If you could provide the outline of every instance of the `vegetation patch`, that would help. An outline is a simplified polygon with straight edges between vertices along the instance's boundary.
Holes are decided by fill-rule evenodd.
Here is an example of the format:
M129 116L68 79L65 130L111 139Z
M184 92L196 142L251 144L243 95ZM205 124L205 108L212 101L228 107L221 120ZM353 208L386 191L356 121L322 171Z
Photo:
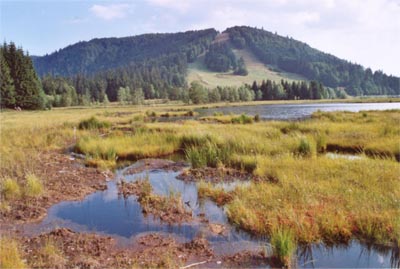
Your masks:
M83 120L79 123L78 128L82 130L88 130L101 129L105 129L110 127L111 125L109 122L105 121L101 121L94 117L91 117L91 118L84 120Z

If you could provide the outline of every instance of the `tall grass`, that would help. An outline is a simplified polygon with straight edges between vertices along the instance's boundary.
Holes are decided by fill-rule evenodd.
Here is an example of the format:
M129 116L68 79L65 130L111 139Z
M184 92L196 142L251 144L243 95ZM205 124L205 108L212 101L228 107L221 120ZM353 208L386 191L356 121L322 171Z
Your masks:
M20 198L21 194L20 186L16 180L9 178L7 178L2 180L0 185L1 189L1 195L5 200L16 199Z
M108 128L112 125L109 122L105 121L101 121L99 120L95 117L91 117L91 118L84 120L81 121L78 126L79 129L84 129L88 130L97 129L103 129Z
M12 269L23 268L27 268L27 267L24 261L22 260L21 255L19 251L18 243L14 240L10 238L6 237L2 237L0 240L0 268L7 268Z
M221 166L229 162L231 151L229 147L215 144L209 142L199 147L191 147L185 150L185 154L187 159L192 165L193 168L199 168L207 166L210 167L216 167Z
M278 228L276 231L272 232L271 238L270 239L270 243L272 248L273 254L284 266L290 267L291 263L292 256L295 252L296 248L295 238L293 233L290 229L284 228Z
M24 195L26 195L28 197L38 197L42 195L44 191L44 189L43 185L41 181L36 175L30 173L26 175L26 184L24 190Z

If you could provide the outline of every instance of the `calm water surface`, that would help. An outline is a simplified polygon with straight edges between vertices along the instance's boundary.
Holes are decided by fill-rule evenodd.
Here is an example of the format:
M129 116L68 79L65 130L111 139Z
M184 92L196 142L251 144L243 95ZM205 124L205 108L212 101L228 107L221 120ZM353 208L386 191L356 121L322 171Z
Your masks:
M268 244L266 239L254 238L243 232L237 230L229 225L224 208L219 207L209 200L200 202L197 195L197 187L195 183L187 183L175 178L180 173L160 170L152 170L141 173L129 175L123 175L126 181L142 180L144 177L148 176L154 192L160 195L168 195L172 192L180 192L184 202L188 202L195 216L202 212L211 223L217 223L227 225L229 232L225 235L215 235L210 233L206 224L199 222L170 225L162 223L151 215L145 216L135 196L131 196L126 199L118 195L116 183L126 169L117 172L116 180L108 182L108 189L104 191L98 191L89 195L82 201L62 202L50 208L46 219L34 228L38 233L60 227L66 227L77 231L90 232L97 232L103 234L112 235L128 240L146 233L153 232L167 233L174 236L181 241L188 241L201 234L206 237L217 254L230 254L245 250L257 250L264 249ZM313 267L342 267L363 268L368 267L383 268L399 266L398 251L396 259L396 252L391 249L370 249L356 242L352 242L349 246L326 247L322 245L314 245L304 248L298 248L298 267L308 268ZM223 187L229 189L234 186L226 183Z
M381 110L400 109L400 103L393 102L395 103L341 103L307 104L278 104L266 105L246 106L226 107L203 109L198 110L201 116L213 115L216 112L222 112L225 114L233 113L234 114L240 114L245 113L249 115L254 115L258 114L262 119L269 120L293 120L306 118L311 116L311 114L319 110L322 111L346 111L355 112L367 110Z

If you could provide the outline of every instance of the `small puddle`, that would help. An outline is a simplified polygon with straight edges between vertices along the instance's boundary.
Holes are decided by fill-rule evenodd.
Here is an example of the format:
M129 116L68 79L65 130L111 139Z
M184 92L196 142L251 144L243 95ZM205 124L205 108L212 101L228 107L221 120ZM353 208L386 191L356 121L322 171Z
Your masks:
M255 238L246 233L236 229L229 224L223 207L219 207L210 200L201 201L198 199L197 186L195 182L185 182L176 178L181 172L168 171L160 169L148 170L144 172L132 174L126 174L127 170L142 165L140 161L132 165L117 171L115 180L107 182L107 190L94 192L81 201L66 201L55 205L49 209L47 217L40 223L24 227L25 233L36 234L63 227L72 229L79 232L93 232L114 236L122 244L132 242L133 238L153 232L164 233L174 236L178 241L187 242L200 235L208 240L216 255L228 255L247 250L254 251L265 250L268 240L261 238ZM193 211L193 217L203 213L209 223L220 224L227 226L227 232L222 235L213 234L210 230L209 224L199 221L169 225L150 215L144 215L136 196L129 196L128 198L118 195L117 182L122 176L128 183L148 177L155 194L162 195L168 195L172 193L180 193L185 206ZM380 250L370 249L354 241L350 245L343 247L332 247L328 248L317 244L308 247L298 249L298 267L385 267L389 267L395 264L399 265L399 257L398 250L388 249ZM231 183L219 183L225 190L231 190L239 184L250 184L247 182L239 181Z
M341 159L354 160L358 160L365 159L365 157L361 155L346 154L334 153L328 152L330 153L326 153L325 156L331 159Z

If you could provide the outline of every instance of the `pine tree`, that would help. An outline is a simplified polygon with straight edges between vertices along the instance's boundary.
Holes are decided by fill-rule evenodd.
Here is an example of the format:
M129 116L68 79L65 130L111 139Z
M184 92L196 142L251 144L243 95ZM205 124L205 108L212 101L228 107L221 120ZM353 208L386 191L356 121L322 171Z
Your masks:
M8 66L10 71L10 75L14 83L15 93L15 105L23 108L30 109L37 109L44 108L45 104L45 97L39 80L33 67L32 62L28 54L26 56L21 48L17 49L14 43L10 43L10 45L6 46L4 57Z
M2 47L4 48L0 48L0 102L0 106L1 108L8 107L14 107L15 103L15 91L14 84L12 78L10 74L10 70L6 61L4 55L6 48L7 47Z

